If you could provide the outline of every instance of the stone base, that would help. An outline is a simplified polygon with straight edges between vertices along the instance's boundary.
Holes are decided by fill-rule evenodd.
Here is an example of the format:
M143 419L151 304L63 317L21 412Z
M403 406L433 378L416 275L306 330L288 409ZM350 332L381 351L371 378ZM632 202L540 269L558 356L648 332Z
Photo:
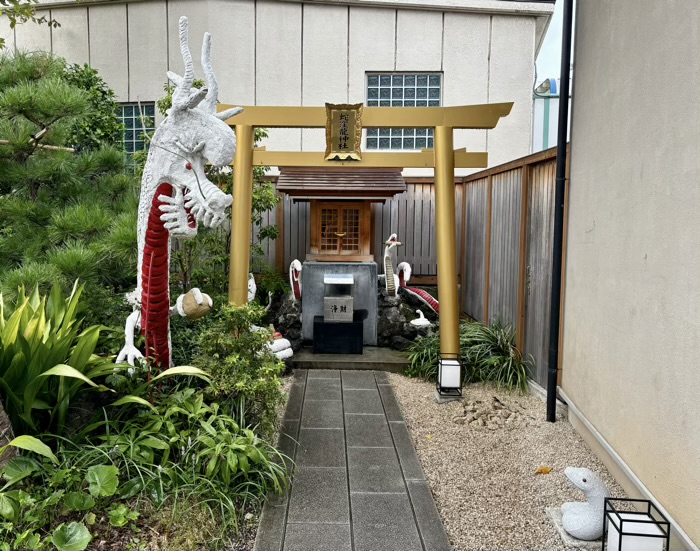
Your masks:
M463 395L459 396L450 396L440 395L436 389L434 389L434 398L437 404L442 404L457 401L461 401L465 398Z
M572 537L564 530L562 522L562 515L560 507L546 507L546 513L559 534L564 544L567 551L572 549L592 551L598 551L601 547L601 539L591 541L581 540Z
M324 274L352 274L354 279L352 290L353 305L355 310L366 310L368 314L363 323L363 344L367 346L377 346L377 266L375 262L326 262L307 261L303 262L302 279L303 294L302 299L302 333L304 341L313 342L313 322L315 316L324 316L324 299L325 291Z

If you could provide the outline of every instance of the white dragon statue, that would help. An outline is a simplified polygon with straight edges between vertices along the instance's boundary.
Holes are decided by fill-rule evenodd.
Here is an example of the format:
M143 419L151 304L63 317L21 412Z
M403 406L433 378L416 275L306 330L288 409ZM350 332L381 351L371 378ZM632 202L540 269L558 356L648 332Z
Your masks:
M161 369L170 367L171 351L169 316L176 313L190 317L199 317L211 308L211 298L195 289L179 297L175 307L170 305L169 283L170 237L191 238L196 235L199 221L207 227L218 227L226 218L225 209L232 204L232 197L224 193L206 177L205 168L207 162L217 167L230 165L236 150L235 134L224 121L239 113L243 109L235 108L217 113L218 85L211 63L211 35L205 33L202 50L202 65L206 80L206 88L193 89L193 62L188 43L188 19L182 16L179 21L180 48L185 67L183 77L168 71L168 77L176 85L172 98L172 109L153 135L143 174L138 215L138 258L136 290L127 296L136 309L127 319L125 345L116 360L132 364L143 355L134 344L134 330L140 328L146 339L146 352Z
M385 243L384 258L384 278L387 294L390 296L396 296L399 288L416 297L424 303L436 313L439 313L439 304L437 300L428 293L422 289L406 286L409 280L412 272L410 265L406 262L402 262L398 264L397 269L398 275L394 274L391 255L391 251L393 248L401 245L397 238L397 234L392 233ZM423 317L422 311L419 315Z

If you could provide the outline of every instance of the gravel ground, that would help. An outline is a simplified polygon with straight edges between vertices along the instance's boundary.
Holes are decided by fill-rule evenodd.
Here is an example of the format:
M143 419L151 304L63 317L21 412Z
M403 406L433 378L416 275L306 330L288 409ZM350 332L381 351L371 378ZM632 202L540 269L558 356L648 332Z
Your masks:
M556 424L545 422L545 403L537 397L507 392L483 384L465 387L464 401L438 405L433 398L434 384L391 373L390 378L450 540L457 551L562 551L566 548L545 513L545 507L557 506L566 501L585 501L583 494L568 481L563 471L567 466L587 467L601 476L613 496L622 497L624 493L567 420L559 416ZM535 474L539 467L553 468L549 474ZM476 412L483 421L471 420Z

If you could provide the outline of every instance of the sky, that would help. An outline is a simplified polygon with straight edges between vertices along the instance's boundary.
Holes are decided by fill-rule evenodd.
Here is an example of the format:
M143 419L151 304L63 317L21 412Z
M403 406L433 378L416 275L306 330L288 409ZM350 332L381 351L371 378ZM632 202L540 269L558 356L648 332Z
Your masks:
M537 71L537 84L548 78L559 78L560 74L560 65L563 12L563 0L557 0L553 16L536 61Z

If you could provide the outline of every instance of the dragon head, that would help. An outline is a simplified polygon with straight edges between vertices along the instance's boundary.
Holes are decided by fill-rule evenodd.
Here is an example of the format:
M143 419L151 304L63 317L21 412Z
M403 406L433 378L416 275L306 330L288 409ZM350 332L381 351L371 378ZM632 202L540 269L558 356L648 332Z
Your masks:
M226 218L225 209L232 204L232 197L219 189L206 175L205 168L208 163L216 167L228 166L233 160L236 148L235 134L224 121L242 111L240 107L217 113L218 93L218 84L211 65L211 37L209 33L205 33L202 51L202 65L206 79L206 86L201 89L193 88L194 75L192 59L188 44L188 19L181 16L179 23L181 53L185 64L184 77L168 71L168 76L175 86L172 98L172 106L153 138L149 155L157 159L156 173L161 176L157 184L168 182L173 188L171 197L161 196L163 214L161 218L172 235L188 237L196 234L198 221L209 227L218 227Z

